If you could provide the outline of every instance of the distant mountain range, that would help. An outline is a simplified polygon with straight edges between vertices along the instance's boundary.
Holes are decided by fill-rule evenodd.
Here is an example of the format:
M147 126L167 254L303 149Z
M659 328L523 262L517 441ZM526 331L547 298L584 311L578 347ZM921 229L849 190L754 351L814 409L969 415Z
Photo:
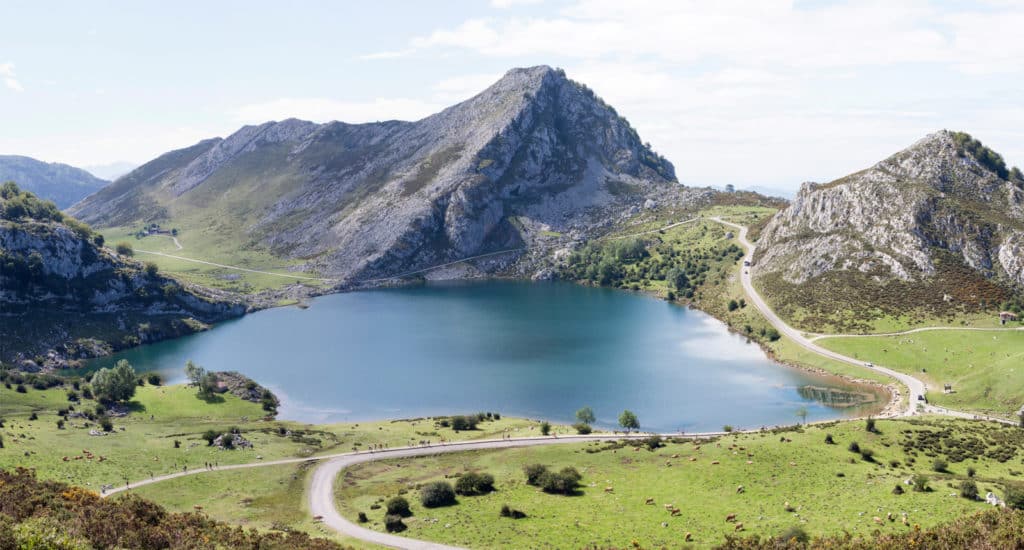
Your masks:
M0 155L0 183L13 180L23 189L27 190L44 199L53 201L59 208L64 209L107 185L110 181L99 178L84 170L60 163L48 163L24 156Z
M677 182L673 165L644 144L630 124L584 85L569 80L561 70L541 66L514 70L473 98L416 122L391 121L367 124L315 123L292 119L245 127L225 139L212 138L146 163L70 209L74 215L98 227L132 226L155 222L185 229L200 227L214 228L222 241L232 246L264 248L281 257L305 259L307 269L333 276L357 279L399 273L484 253L526 245L551 232L582 234L644 204L646 199L686 192Z
M822 323L843 323L842 318L863 318L878 314L944 316L966 310L994 309L1024 288L1024 176L1019 169L1006 167L1002 157L966 133L944 130L930 135L872 167L826 184L805 183L789 206L778 213L762 231L753 273L779 307L804 318L803 328L819 331Z
M83 166L84 169L100 179L112 181L128 173L138 167L139 164L122 161L107 164Z

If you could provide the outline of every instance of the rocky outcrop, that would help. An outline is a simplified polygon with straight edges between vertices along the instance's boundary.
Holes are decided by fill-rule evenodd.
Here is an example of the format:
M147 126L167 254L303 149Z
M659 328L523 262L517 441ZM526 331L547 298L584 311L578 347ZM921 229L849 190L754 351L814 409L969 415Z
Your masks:
M523 247L537 242L536 226L563 233L592 231L623 211L641 208L647 199L659 197L676 189L674 167L644 144L630 124L586 87L568 79L562 71L543 66L509 71L501 80L471 99L417 122L393 121L355 125L338 122L319 124L293 120L246 127L225 139L208 140L193 147L164 155L75 206L72 213L100 227L157 221L182 226L191 223L216 223L241 242L262 246L279 256L304 260L308 269L353 282L404 272L503 249Z
M59 213L51 204L43 202L13 186L5 185L0 191L0 359L19 364L27 360L47 369L71 365L78 360L107 353L125 347L204 330L208 323L244 314L245 306L181 284L99 245L99 236L80 223Z
M756 277L779 275L788 284L803 285L835 271L857 272L876 280L922 281L936 276L944 258L955 258L979 276L1013 286L1024 287L1024 181L1018 171L1006 171L1001 158L965 134L941 130L868 169L827 184L805 183L791 205L778 213L762 231L754 271Z

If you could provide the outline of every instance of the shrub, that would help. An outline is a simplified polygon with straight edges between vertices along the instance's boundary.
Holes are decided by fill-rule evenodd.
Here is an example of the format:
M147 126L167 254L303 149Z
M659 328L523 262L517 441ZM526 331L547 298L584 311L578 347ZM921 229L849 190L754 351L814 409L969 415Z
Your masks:
M652 451L665 445L661 437L656 435L652 435L643 439L642 442L648 449Z
M739 304L738 303L735 299L731 299L728 303L728 311L732 312L739 308Z
M876 433L876 422L874 418L870 417L866 419L866 430L870 433Z
M65 422L63 419L59 419L56 423L58 429L64 429Z
M976 473L976 469L973 467L968 467L967 470L967 476L972 478L975 477Z
M948 472L948 462L940 458L938 458L933 461L932 467L934 471L939 472Z
M402 520L402 517L398 515L386 515L384 521L387 532L396 533L404 531L407 527Z
M475 415L469 416L459 415L451 417L451 427L456 431L475 430L479 421Z
M116 252L120 255L129 256L133 256L133 249L130 243L124 242L117 243L115 248Z
M766 331L766 336L770 341L774 342L780 339L781 335L776 328L771 328Z
M420 490L420 494L421 502L424 507L431 508L451 505L456 503L456 496L453 487L449 483L442 481L436 481L428 484Z
M580 473L574 467L566 467L558 472L546 471L539 480L539 485L543 491L548 493L568 495L574 493L577 488L582 477Z
M868 448L861 448L860 453L863 460L869 462L874 462L874 451Z
M454 488L455 492L460 495L471 496L486 494L494 491L494 478L492 475L485 473L467 472L458 478Z
M578 434L585 435L592 433L592 427L588 424L579 422L575 424L574 423L573 427L577 432Z
M212 446L214 441L218 437L221 435L221 432L211 429L209 429L202 434L201 438L207 441L207 446Z
M541 477L547 472L547 466L540 464L530 464L523 467L524 473L526 477L526 482L528 485L539 486Z
M1018 510L1024 510L1024 484L1018 484L1008 484L1005 489L1004 501L1008 507Z
M146 262L144 266L145 272L149 277L154 278L158 275L159 269L158 265L153 262Z
M397 496L388 500L385 506L387 515L396 515L404 518L412 515L409 503L404 497Z
M181 443L180 440L175 439L173 443L174 448L176 449L180 448Z
M106 416L102 416L99 420L100 425L105 432L111 432L113 429L113 424L110 418Z
M367 523L369 520L365 512L360 511L358 514L358 522L361 523Z
M540 425L540 430L542 435L549 435L551 430L551 425L548 421L543 421Z
M825 441L826 444L833 445L835 444L835 442L832 435L830 434L826 434Z
M897 484L891 492L895 495L901 495L905 492L903 488L900 484Z
M147 380L150 385L157 386L161 385L162 379L160 375L155 373L148 374Z
M860 453L861 451L859 444L855 441L854 441L849 444L848 449L851 452L856 453Z
M21 393L27 393L27 390L24 384L18 384L16 387L16 392Z
M505 517L515 519L521 519L527 517L525 513L515 509L513 509L508 505L506 504L501 507L500 513L500 517Z
M978 489L976 483L971 480L964 480L960 485L960 496L966 499L973 500L977 500L979 495Z
M793 541L800 543L807 543L810 537L805 530L798 526L792 526L783 531L779 536L778 539L787 543Z
M38 419L38 415L36 412L32 412L28 419L29 421L33 421Z
M913 490L916 492L926 492L930 490L928 484L928 477L922 474L917 474L913 476L912 481Z
M723 427L723 431L729 433L731 433L734 429L735 428L731 425L724 425Z

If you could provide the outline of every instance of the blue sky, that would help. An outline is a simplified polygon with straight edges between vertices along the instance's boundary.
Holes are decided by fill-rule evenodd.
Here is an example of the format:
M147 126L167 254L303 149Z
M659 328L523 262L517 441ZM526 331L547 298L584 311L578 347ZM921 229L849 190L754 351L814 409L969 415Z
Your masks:
M430 2L4 2L0 7L4 35L0 45L0 152L87 166L123 161L142 163L165 151L236 130L240 125L290 117L358 122L391 118L416 119L475 94L511 67L544 64L563 67L572 78L586 83L634 123L643 138L676 164L679 179L688 183L793 189L805 180L826 181L867 166L940 128L965 129L1004 155L1010 165L1024 163L1024 3L999 0L973 2L669 1L566 0L434 1Z

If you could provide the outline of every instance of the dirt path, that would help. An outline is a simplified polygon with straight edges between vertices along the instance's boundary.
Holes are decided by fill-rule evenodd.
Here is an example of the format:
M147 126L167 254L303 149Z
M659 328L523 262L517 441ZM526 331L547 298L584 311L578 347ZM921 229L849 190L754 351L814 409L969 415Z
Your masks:
M810 336L809 341L815 341L827 338L845 338L898 336L929 331L972 331L1003 332L1024 331L1024 327L1007 328L995 327L959 327L939 326L937 327L924 327L906 330L906 331L884 333L866 334L825 334L815 333Z
M323 278L276 273L222 264L174 255L158 252L139 249L135 249L134 252L160 256L185 261L227 269L253 273L303 280L309 280L327 282L334 282L336 279Z

